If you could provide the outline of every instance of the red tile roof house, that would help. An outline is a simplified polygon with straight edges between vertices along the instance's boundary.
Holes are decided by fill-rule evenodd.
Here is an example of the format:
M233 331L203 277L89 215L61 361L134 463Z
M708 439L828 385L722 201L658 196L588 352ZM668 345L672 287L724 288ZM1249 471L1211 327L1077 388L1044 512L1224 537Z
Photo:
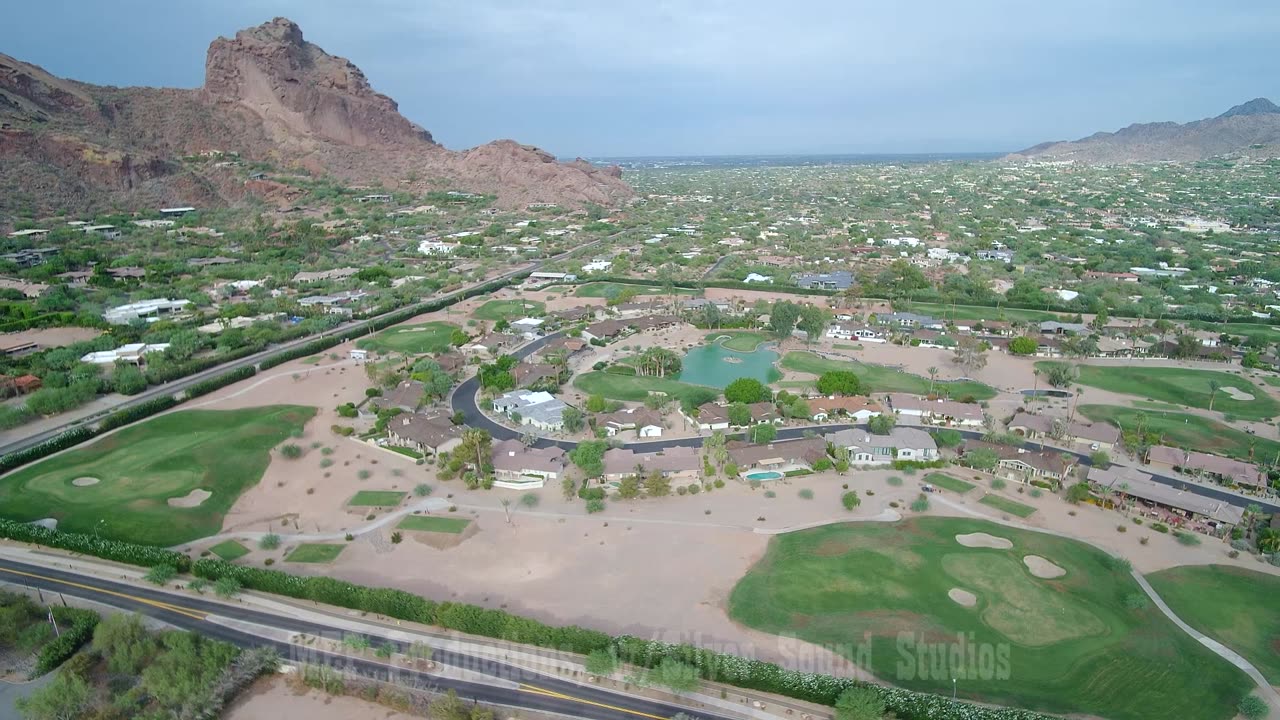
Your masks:
M557 480L564 473L566 465L564 451L558 447L536 449L527 447L517 440L507 440L493 445L491 457L495 473L495 486L511 489L529 489L542 487L547 480Z
M1207 475L1227 484L1232 484L1255 488L1265 488L1267 484L1266 479L1255 465L1240 461L1195 451L1185 451L1181 449L1167 446L1155 446L1150 449L1148 456L1148 463L1155 467L1181 471L1193 475Z

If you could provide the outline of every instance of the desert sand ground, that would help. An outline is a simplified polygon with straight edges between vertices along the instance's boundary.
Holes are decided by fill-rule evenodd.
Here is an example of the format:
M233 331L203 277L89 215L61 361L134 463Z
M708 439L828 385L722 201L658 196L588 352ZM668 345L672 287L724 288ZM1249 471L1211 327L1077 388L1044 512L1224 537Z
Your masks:
M264 718L287 718L304 717L310 720L350 720L354 718L379 718L383 720L420 720L420 716L399 713L379 704L348 696L332 696L316 689L300 693L291 686L283 676L275 676L258 681L241 695L222 715L223 720L260 720Z

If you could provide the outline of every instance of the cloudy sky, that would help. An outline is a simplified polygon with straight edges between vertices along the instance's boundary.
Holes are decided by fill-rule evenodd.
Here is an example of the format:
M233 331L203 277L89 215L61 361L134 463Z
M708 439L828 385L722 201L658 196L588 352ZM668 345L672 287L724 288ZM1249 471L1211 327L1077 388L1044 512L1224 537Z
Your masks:
M357 0L77 0L11 3L0 26L0 51L41 65L56 74L102 84L195 87L202 83L205 48L211 39L283 14L300 24L307 39L360 65L375 87L398 101L403 112L453 149L508 137L543 147L561 156L1009 151L1049 139L1070 139L1140 121L1199 119L1260 95L1280 101L1280 58L1273 45L1280 32L1280 5L1273 0L899 0Z

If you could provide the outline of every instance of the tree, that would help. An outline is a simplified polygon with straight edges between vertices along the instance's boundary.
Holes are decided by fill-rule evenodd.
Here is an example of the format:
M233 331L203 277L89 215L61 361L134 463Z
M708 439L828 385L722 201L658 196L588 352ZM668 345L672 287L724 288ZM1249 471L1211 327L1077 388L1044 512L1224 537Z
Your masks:
M143 671L141 686L166 712L160 715L166 717L192 717L205 715L202 710L216 702L213 697L214 683L240 652L232 644L210 640L194 633L184 632L169 632L161 635L162 651Z
M49 684L33 693L28 697L17 699L16 706L25 720L76 720L82 717L88 708L91 695L91 689L85 680L78 674L69 672L59 672Z
M731 425L738 427L745 427L750 425L752 421L752 417L750 409L745 403L737 402L730 405L727 410L728 419Z
M1078 374L1076 366L1065 363L1048 363L1045 373L1046 380L1050 386L1057 388L1062 388L1067 387L1076 381Z
M164 586L176 577L177 571L172 565L158 565L149 569L145 577L147 581L160 586Z
M774 441L777 437L777 427L771 423L763 423L753 426L749 431L749 435L752 442L758 444L767 444Z
M769 325L772 332L779 337L785 337L790 336L797 322L800 318L800 306L785 300L776 303L771 307Z
M107 667L111 673L119 675L137 675L150 660L156 649L155 643L142 624L140 616L122 613L105 617L95 628L92 643L92 648L107 659Z
M829 317L826 311L814 305L803 305L800 310L796 327L806 333L806 342L811 343L824 333L829 322Z
M852 371L837 370L826 372L820 375L816 383L816 388L822 395L841 395L846 396L857 395L862 392L861 382L858 376Z
M1091 465L1100 469L1105 469L1109 467L1111 460L1109 454L1105 451L1099 450L1091 453L1090 457Z
M462 435L461 442L453 452L452 457L459 459L465 464L472 464L477 474L482 476L489 474L492 468L492 438L488 430L478 429L466 429Z
M1215 379L1211 379L1208 381L1208 385L1210 392L1210 396L1208 406L1208 410L1212 412L1217 393L1222 389L1222 384Z
M573 464L583 471L586 477L591 478L600 476L604 472L603 456L608 448L607 442L600 440L580 442L569 454L570 459Z
M643 484L647 495L651 497L663 497L671 494L671 481L659 471L655 470L650 473L645 479Z
M612 646L605 648L597 649L588 654L584 663L585 670L589 673L596 676L605 676L612 675L617 669L619 664L616 652Z
M564 429L570 433L577 433L582 431L585 426L585 421L583 413L575 407L566 407L562 412L562 418Z
M572 478L567 476L562 479L561 484L562 496L564 500L569 501L573 499L576 495L577 489L576 481Z
M928 394L933 395L936 377L940 370L936 367L932 366L926 369L929 376L930 382Z
M752 403L770 401L772 394L768 387L755 378L738 378L730 383L725 389L724 394L727 401L731 403Z
M882 413L882 414L870 417L868 421L868 428L871 433L878 435L886 435L890 434L896 424L896 416L888 413Z
M607 406L607 402L603 396L598 394L593 394L588 397L584 408L589 412L594 413L604 412Z
M971 373L982 369L987 362L983 343L975 337L969 336L961 336L954 347L954 361Z
M1082 482L1084 481L1073 484L1067 488L1066 499L1070 504L1078 504L1083 501L1088 499L1090 495L1090 488L1087 482Z
M147 382L145 376L137 366L128 363L118 362L113 372L111 380L113 389L117 392L124 395L135 395L145 390L147 386Z
M663 659L659 665L646 673L645 678L646 684L668 688L678 694L696 689L699 685L699 678L697 668L670 657Z
M862 686L854 686L846 689L836 698L834 720L879 720L885 716L885 705L878 692L870 687Z
M644 376L665 377L679 374L682 369L682 357L670 349L659 347L654 347L646 350L639 355L636 364L637 374Z
M1239 703L1237 707L1239 714L1248 720L1260 720L1266 717L1270 711L1269 707L1266 702L1256 695L1251 694L1243 698Z
M963 459L964 464L974 469L986 471L994 469L998 464L999 460L999 456L994 450L987 448L980 448L978 449L969 451L964 454Z
M624 477L619 483L617 494L619 498L628 500L638 498L641 492L641 478L637 475L630 475Z
M1008 345L1008 350L1010 354L1020 356L1027 356L1032 355L1037 351L1039 344L1035 339L1025 336L1019 336L1010 341Z

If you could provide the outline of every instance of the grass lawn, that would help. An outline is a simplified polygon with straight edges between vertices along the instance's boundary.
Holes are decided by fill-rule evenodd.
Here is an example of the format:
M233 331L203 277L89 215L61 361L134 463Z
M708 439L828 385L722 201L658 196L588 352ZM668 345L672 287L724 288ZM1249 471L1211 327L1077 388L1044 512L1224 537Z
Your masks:
M447 351L452 347L450 341L453 330L458 329L454 324L442 322L430 322L422 324L394 326L357 342L358 348L384 353L394 352L413 355Z
M1216 334L1224 333L1249 338L1260 338L1269 345L1280 341L1280 326L1257 323L1225 323L1191 322L1190 326L1196 329L1208 330Z
M346 546L341 544L307 543L299 546L285 557L285 562L312 563L329 563L337 559Z
M376 507L390 507L398 505L407 493L399 491L378 491L366 490L357 492L348 503L349 506Z
M1226 720L1234 716L1236 703L1253 688L1249 677L1179 630L1152 605L1134 611L1124 607L1124 597L1143 593L1128 572L1110 568L1105 553L1083 543L972 519L922 517L898 523L846 523L787 533L771 539L767 553L734 588L729 599L729 615L751 628L822 644L853 659L867 636L871 654L856 656L887 682L917 690L950 695L956 677L959 696L1031 710L1107 717L1116 720ZM994 649L996 662L970 664L967 657L951 668L947 653L919 655L923 644L938 650L955 644L961 633L971 647ZM963 547L954 535L983 531L1013 542L1011 550ZM1022 562L1026 554L1040 555L1068 571L1056 580L1035 579ZM978 597L975 607L964 607L947 597L951 588L965 589Z
M957 493L963 494L974 488L974 484L960 479L953 476L941 473L931 473L924 478L926 483L930 483L944 489Z
M210 551L221 559L228 562L233 561L248 554L250 550L240 543L234 540L226 540L210 548Z
M1240 568L1220 565L1174 567L1146 576L1149 582L1178 616L1193 627L1238 652L1255 665L1273 685L1280 685L1280 613L1275 612L1275 599L1280 596L1280 577Z
M1271 386L1276 387L1280 387L1280 376L1272 375L1266 375L1261 378L1264 383Z
M599 371L593 371L576 376L573 382L574 386L588 394L599 394L608 399L627 401L642 401L652 392L662 392L679 402L695 396L708 396L712 400L720 396L720 391L715 388L680 382L676 380L646 376L635 376L621 375Z
M395 446L387 446L386 449L399 454L415 459L421 459L424 457L422 453L416 451L410 448Z
M1269 418L1280 414L1280 404L1246 378L1228 372L1171 367L1147 367L1139 365L1111 366L1079 365L1079 384L1185 407L1208 409L1211 395L1209 382L1216 379L1223 388L1233 387L1252 396L1253 400L1237 400L1223 390L1219 390L1214 397L1213 410L1245 419L1258 420ZM1049 367L1054 361L1036 362L1036 367L1043 370Z
M1249 462L1276 458L1280 453L1280 442L1248 434L1235 428L1203 416L1171 412L1145 412L1148 431L1158 434L1164 444L1193 449ZM1079 406L1078 411L1090 420L1108 422L1118 427L1131 429L1136 427L1141 410L1117 406L1089 404ZM1253 447L1253 459L1249 457Z
M775 338L763 332L734 330L720 331L709 333L704 339L708 342L713 342L722 337L728 338L721 343L725 348L740 352L752 352L762 343L773 341Z
M666 291L661 286L654 286L606 282L594 282L581 285L576 288L574 295L580 297L589 297L604 298L613 297L627 290L633 291L636 295L647 296L658 296L665 295ZM675 293L679 295L694 296L702 295L699 289L682 288L675 288Z
M539 316L545 313L545 304L537 301L513 299L511 300L493 300L485 303L476 309L472 314L474 318L482 320L497 321L503 319L510 321L530 316Z
M269 451L305 425L317 411L310 407L279 405L228 411L195 410L175 412L132 425L96 441L19 470L0 480L0 517L25 522L54 517L62 531L99 534L103 537L168 547L218 533L225 514L243 492L260 480L270 460ZM197 507L170 507L168 499L184 497L197 488L213 493ZM73 485L77 478L96 478L100 482L86 486Z
M1011 308L997 308L982 306L955 305L936 303L911 303L910 311L930 315L940 320L975 321L979 320L1000 321L1014 321L1019 320L1039 322L1049 320L1063 320L1062 314L1045 311Z
M1028 517L1036 512L1037 508L992 494L986 494L979 501L980 503L997 509L1003 512L1022 518Z
M784 369L817 375L834 370L852 370L864 383L864 392L902 392L923 395L928 393L931 385L928 378L896 370L850 361L830 360L808 352L793 351L788 353L782 359L781 364ZM998 393L992 388L982 383L971 381L934 382L934 393L945 393L956 399L971 397L975 400L991 399Z
M468 519L433 516L413 515L404 518L397 527L402 530L435 532L455 534L461 533L470 523Z

